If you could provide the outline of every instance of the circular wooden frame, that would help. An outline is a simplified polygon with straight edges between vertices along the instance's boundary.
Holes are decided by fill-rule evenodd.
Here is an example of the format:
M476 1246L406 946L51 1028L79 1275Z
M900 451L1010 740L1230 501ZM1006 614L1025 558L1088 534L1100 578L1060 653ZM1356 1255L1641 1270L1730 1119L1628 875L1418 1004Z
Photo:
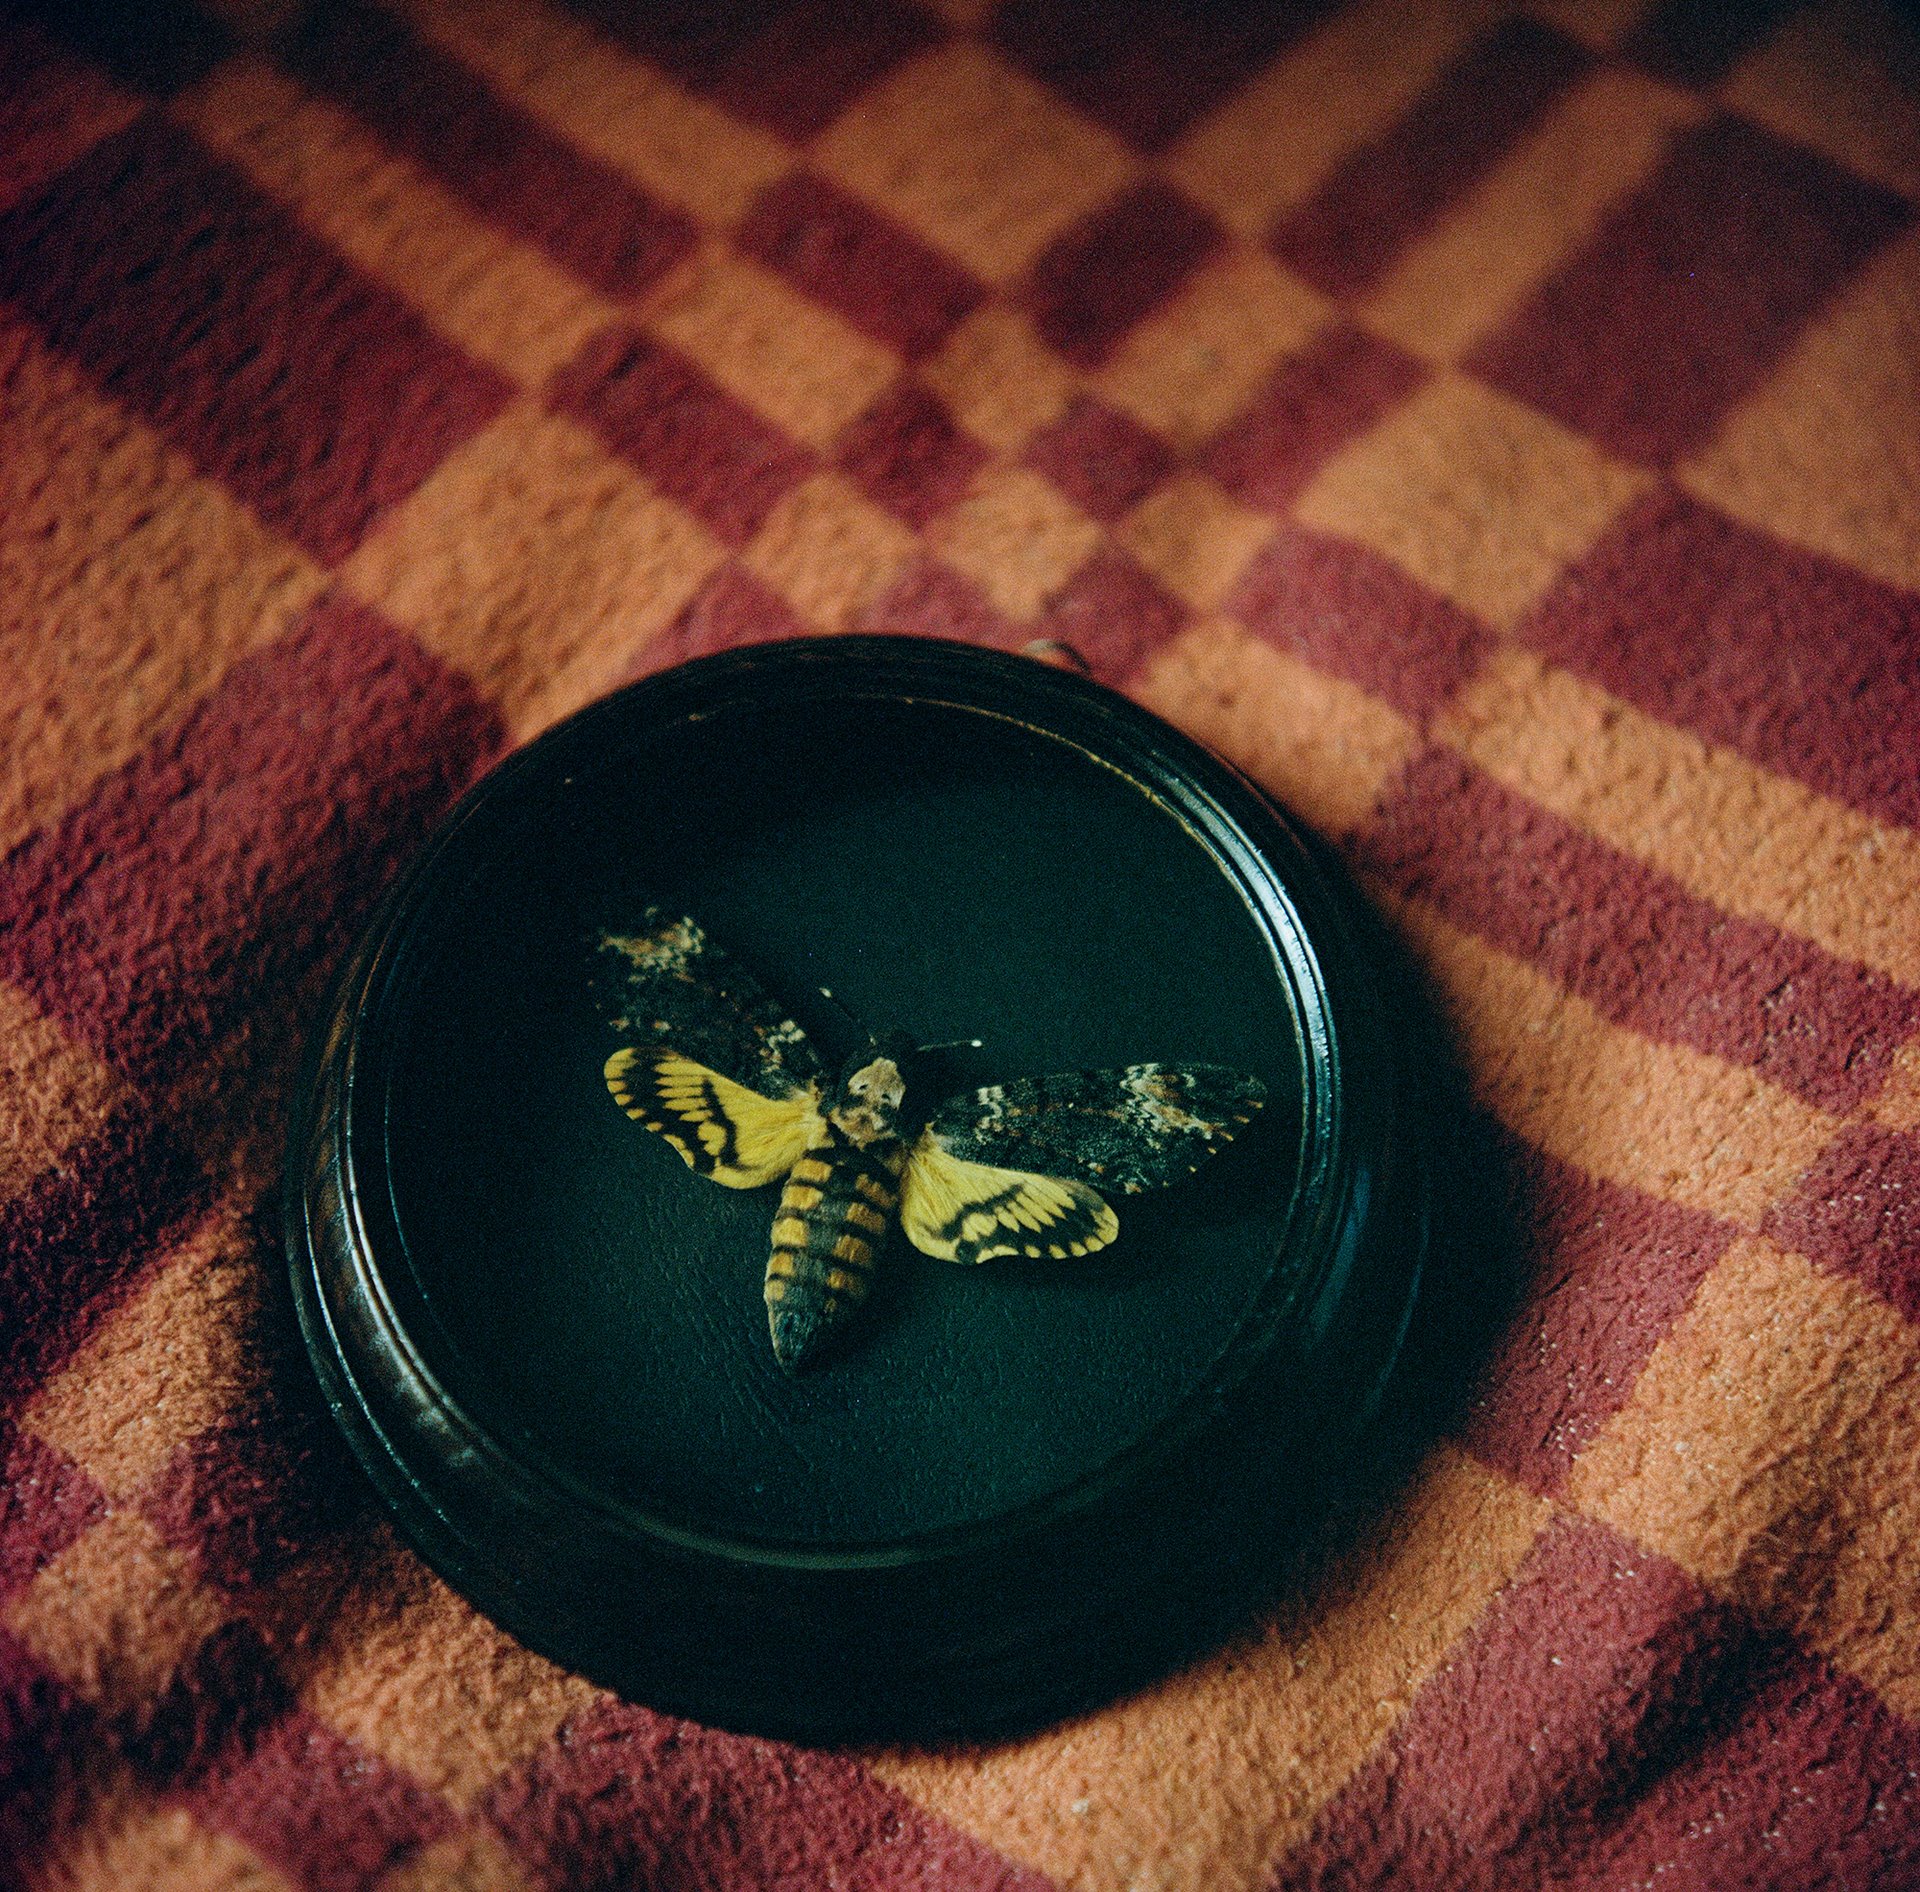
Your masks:
M316 1033L290 1134L285 1226L298 1312L330 1408L409 1539L454 1587L536 1649L632 1698L724 1727L813 1741L977 1736L1043 1723L1138 1685L1237 1626L1270 1579L1278 1548L1307 1528L1349 1468L1404 1338L1428 1241L1428 1133L1386 974L1364 915L1327 859L1244 779L1131 702L1069 673L972 647L909 639L852 638L731 652L657 675L590 707L512 758L469 793L369 927ZM713 1529L638 1507L480 1415L444 1371L402 1256L387 1143L397 1041L389 1023L443 889L485 851L501 820L610 744L644 754L651 737L738 706L806 703L954 709L1039 732L1132 784L1173 817L1250 913L1272 951L1275 1003L1291 1007L1300 1045L1302 1113L1298 1163L1272 1276L1228 1345L1167 1420L1087 1476L1009 1512L869 1543L802 1544Z

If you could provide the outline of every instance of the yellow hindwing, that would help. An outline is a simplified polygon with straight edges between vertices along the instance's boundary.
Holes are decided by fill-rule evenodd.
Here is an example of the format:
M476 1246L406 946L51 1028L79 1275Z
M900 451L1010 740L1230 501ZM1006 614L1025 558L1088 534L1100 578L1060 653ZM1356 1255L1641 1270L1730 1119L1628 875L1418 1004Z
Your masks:
M812 1088L785 1099L772 1099L727 1078L666 1047L623 1047L606 1060L603 1074L615 1100L628 1116L664 1138L695 1171L733 1189L756 1188L780 1179L826 1133Z
M1083 1255L1108 1246L1118 1233L1117 1215L1094 1190L1076 1181L964 1161L949 1155L928 1131L912 1150L903 1176L900 1209L901 1226L916 1248L936 1258L971 1264L1002 1256L1062 1257Z

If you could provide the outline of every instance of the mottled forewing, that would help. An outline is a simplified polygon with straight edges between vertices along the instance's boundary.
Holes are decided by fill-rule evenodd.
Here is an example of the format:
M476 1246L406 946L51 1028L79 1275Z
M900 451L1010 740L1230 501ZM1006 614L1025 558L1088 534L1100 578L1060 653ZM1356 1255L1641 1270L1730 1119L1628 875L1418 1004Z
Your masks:
M635 933L599 936L595 985L608 1022L625 1037L672 1047L688 1059L767 1096L780 1099L809 1089L824 1077L821 1061L799 1026L744 967L709 939L696 921L655 908L647 911Z
M1264 1086L1253 1077L1220 1066L1144 1063L1117 1070L1051 1075L987 1088L949 1100L933 1116L927 1128L942 1150L963 1161L1075 1178L1102 1189L1130 1194L1176 1182L1225 1145L1265 1100Z

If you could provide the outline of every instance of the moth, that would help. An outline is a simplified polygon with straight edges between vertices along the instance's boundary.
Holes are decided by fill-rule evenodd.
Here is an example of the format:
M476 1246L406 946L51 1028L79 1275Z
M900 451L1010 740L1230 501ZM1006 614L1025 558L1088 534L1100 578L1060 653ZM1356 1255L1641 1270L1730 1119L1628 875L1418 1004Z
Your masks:
M904 1035L875 1036L833 1076L799 1026L693 919L650 907L636 934L600 936L598 958L603 1010L624 1042L604 1061L604 1082L626 1116L663 1138L697 1174L735 1190L781 1185L763 1284L774 1355L790 1372L812 1363L866 1299L893 1220L923 1254L968 1265L1001 1257L1060 1258L1096 1253L1116 1240L1119 1219L1101 1191L1132 1194L1178 1181L1233 1137L1265 1100L1259 1080L1216 1065L1141 1063L1122 1069L1035 1077L921 1103L924 1054Z

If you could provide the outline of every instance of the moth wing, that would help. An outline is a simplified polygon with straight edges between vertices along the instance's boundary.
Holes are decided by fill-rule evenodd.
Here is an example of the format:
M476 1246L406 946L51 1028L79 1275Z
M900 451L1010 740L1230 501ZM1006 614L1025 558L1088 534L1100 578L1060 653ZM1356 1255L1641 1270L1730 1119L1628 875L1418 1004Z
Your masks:
M694 919L649 907L635 934L601 934L596 957L595 992L610 1023L626 1038L666 1045L733 1082L777 1099L805 1092L825 1079L823 1063L800 1027L737 960L713 943Z
M900 1207L901 1227L915 1247L934 1258L972 1264L1003 1256L1061 1257L1091 1253L1112 1243L1118 1231L1117 1215L1093 1189L1078 1181L962 1160L949 1153L929 1128L914 1146L903 1174Z
M730 1188L751 1189L778 1180L826 1133L814 1088L776 1099L739 1084L667 1046L626 1046L612 1053L603 1069L608 1088L626 1114L666 1140L696 1172Z
M970 1162L1035 1170L1130 1194L1176 1182L1225 1145L1264 1102L1265 1088L1256 1078L1220 1066L1143 1063L1117 1070L1060 1074L993 1086L948 1100L931 1118L928 1129L948 1155Z

